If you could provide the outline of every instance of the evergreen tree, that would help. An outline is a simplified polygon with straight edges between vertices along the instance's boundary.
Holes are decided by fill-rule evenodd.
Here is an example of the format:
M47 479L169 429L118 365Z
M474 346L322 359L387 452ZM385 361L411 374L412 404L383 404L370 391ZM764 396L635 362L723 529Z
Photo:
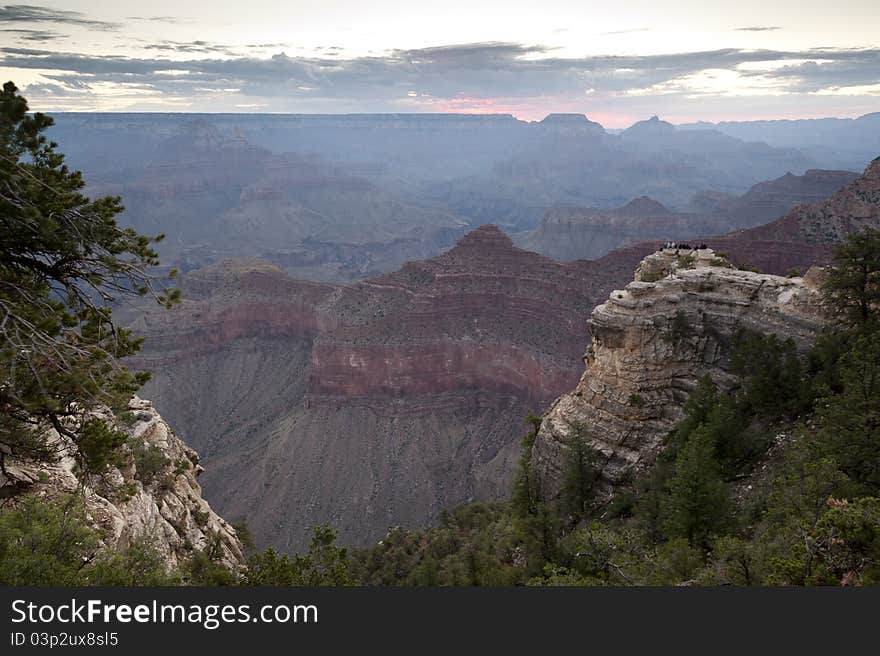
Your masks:
M679 448L683 445L694 430L706 421L711 411L715 408L718 398L718 387L707 373L698 381L697 385L690 394L684 406L684 418L676 427L670 436L665 454L665 458L674 460Z
M666 501L664 512L667 536L686 538L692 546L709 547L711 536L718 533L727 523L729 512L728 490L721 477L721 473L712 436L705 427L699 427L687 440L676 458L674 473L669 483L669 495Z
M598 453L587 442L583 436L582 426L576 426L573 431L568 443L564 458L564 477L562 483L560 501L561 509L575 521L584 516L592 499L599 476L598 459Z
M245 580L248 585L303 586L330 586L353 585L357 582L351 572L346 548L336 545L336 532L327 526L316 526L308 551L305 555L296 554L292 559L286 554L280 554L271 548L260 554L255 554L249 558Z
M828 312L844 325L855 327L864 327L867 323L876 322L877 307L880 302L880 231L873 229L868 229L851 235L846 241L834 248L834 264L824 285Z
M56 502L43 501L34 497L25 497L18 507L0 512L0 584L9 586L16 585L81 585L80 569L94 557L99 544L99 536L87 524L81 498L77 496L60 497Z
M839 372L842 388L840 393L821 399L817 404L819 421L821 428L819 435L825 454L833 459L845 474L864 488L866 492L876 496L880 495L880 331L857 337L851 351L841 359Z
M118 226L114 217L123 209L117 197L90 199L81 193L85 182L79 172L69 170L55 145L42 134L54 121L41 113L28 114L27 103L11 82L5 83L0 97L0 320L0 470L5 470L5 455L43 459L58 457L57 447L40 438L52 426L76 445L70 452L83 470L100 470L125 437L88 412L101 404L119 410L148 376L129 372L118 360L137 351L141 342L114 323L110 306L122 297L152 294L162 304L176 302L178 291L155 290L148 269L159 263L152 239Z
M851 502L840 499L828 499L827 504L829 510L817 524L812 541L816 557L821 567L833 575L835 581L843 585L880 585L880 498L866 497Z
M808 408L810 399L803 382L803 373L794 342L791 338L782 341L775 335L766 335L748 330L739 330L735 336L731 361L731 371L741 377L744 385L738 399L747 411L764 415L796 414Z
M514 512L521 517L536 514L539 494L532 468L532 451L541 423L541 418L530 414L526 421L531 425L531 429L523 439L522 444L522 450L514 480L511 501Z

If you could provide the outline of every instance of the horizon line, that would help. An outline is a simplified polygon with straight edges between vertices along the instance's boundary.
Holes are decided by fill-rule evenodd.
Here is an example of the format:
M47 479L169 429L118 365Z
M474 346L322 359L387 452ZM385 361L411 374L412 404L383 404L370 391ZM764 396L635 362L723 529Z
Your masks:
M541 119L536 120L522 119L511 113L457 112L326 112L224 111L216 112L194 111L169 111L149 110L127 111L85 110L29 110L29 114L38 113L50 115L101 115L212 116L258 116L291 117L415 117L421 116L477 118L494 119L503 118L526 124L539 124L551 117L581 117L592 123L605 127L601 122L590 119L589 114L574 112L550 112ZM857 115L826 115L810 117L789 118L785 117L711 120L701 119L681 123L667 122L677 126L701 124L716 125L726 123L781 122L836 120L857 120L880 113L879 110ZM658 114L653 114L643 119L637 120L634 124L656 118ZM626 128L606 128L616 130Z

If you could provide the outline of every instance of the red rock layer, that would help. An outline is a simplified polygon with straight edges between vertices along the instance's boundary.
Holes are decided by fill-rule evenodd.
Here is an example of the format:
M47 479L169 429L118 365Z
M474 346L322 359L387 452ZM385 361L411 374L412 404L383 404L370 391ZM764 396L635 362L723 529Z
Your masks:
M492 391L546 403L576 382L583 350L584 321L593 304L593 283L578 266L558 263L530 252L514 248L509 238L494 226L484 226L468 234L450 252L427 261L407 264L399 271L342 289L321 311L321 331L314 348L309 389L311 397L369 397L379 400L471 390Z
M229 261L188 274L182 286L185 302L168 312L150 312L140 317L133 326L137 333L147 336L148 347L132 362L137 366L160 357L186 358L219 349L239 338L313 338L318 332L317 306L335 290L335 286L291 279L279 269L265 263L252 261Z

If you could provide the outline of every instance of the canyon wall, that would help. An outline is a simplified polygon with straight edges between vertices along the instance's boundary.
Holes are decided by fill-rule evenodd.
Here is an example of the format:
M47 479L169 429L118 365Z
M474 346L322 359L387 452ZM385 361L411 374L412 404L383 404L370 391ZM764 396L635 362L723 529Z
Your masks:
M182 281L186 301L170 312L150 312L134 325L147 340L135 364L154 371L146 392L186 439L201 451L209 466L203 481L211 502L231 520L247 519L260 545L300 550L307 542L312 524L327 523L339 528L342 541L361 545L379 537L393 524L420 526L432 522L442 510L468 501L506 498L527 414L536 413L578 381L584 345L584 322L605 282L583 263L562 264L514 247L508 237L492 225L471 232L447 253L428 260L408 263L398 271L350 285L326 285L296 281L264 262L239 261L188 273Z
M867 166L862 175L820 203L797 205L778 220L747 232L746 237L781 240L791 240L813 244L826 244L840 242L850 234L869 228L880 229L880 156Z

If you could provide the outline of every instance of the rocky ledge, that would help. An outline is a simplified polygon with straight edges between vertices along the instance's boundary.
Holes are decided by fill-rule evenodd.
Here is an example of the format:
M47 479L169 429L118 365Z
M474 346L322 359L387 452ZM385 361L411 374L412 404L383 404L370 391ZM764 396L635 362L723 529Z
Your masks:
M82 492L87 520L102 536L104 549L121 550L141 538L149 539L171 569L178 567L196 552L211 547L219 554L218 561L230 569L238 569L243 563L242 546L233 527L213 511L203 498L196 478L203 470L197 453L178 438L149 401L134 397L124 418L116 418L110 412L101 413L100 417L110 421L129 435L120 466L110 468L103 476L85 480L79 476L72 456L64 455L55 463L37 463L6 459L5 474L0 474L0 500L4 505L13 504L26 493L46 498ZM147 462L141 461L143 471L139 471L134 449L148 451L153 455L147 473ZM48 438L62 454L68 452L64 439L53 430Z
M734 382L729 370L729 344L739 328L792 337L801 349L807 348L822 325L819 288L820 269L812 269L802 278L787 278L734 269L710 249L679 251L667 248L646 257L636 271L636 279L621 290L612 291L608 300L593 310L588 326L593 340L585 356L586 370L575 389L556 400L544 417L532 454L533 464L544 498L553 499L559 494L563 473L564 453L570 438L579 426L583 437L605 457L602 476L609 485L650 465L661 450L665 436L683 416L683 405L700 378L708 373L721 387Z

